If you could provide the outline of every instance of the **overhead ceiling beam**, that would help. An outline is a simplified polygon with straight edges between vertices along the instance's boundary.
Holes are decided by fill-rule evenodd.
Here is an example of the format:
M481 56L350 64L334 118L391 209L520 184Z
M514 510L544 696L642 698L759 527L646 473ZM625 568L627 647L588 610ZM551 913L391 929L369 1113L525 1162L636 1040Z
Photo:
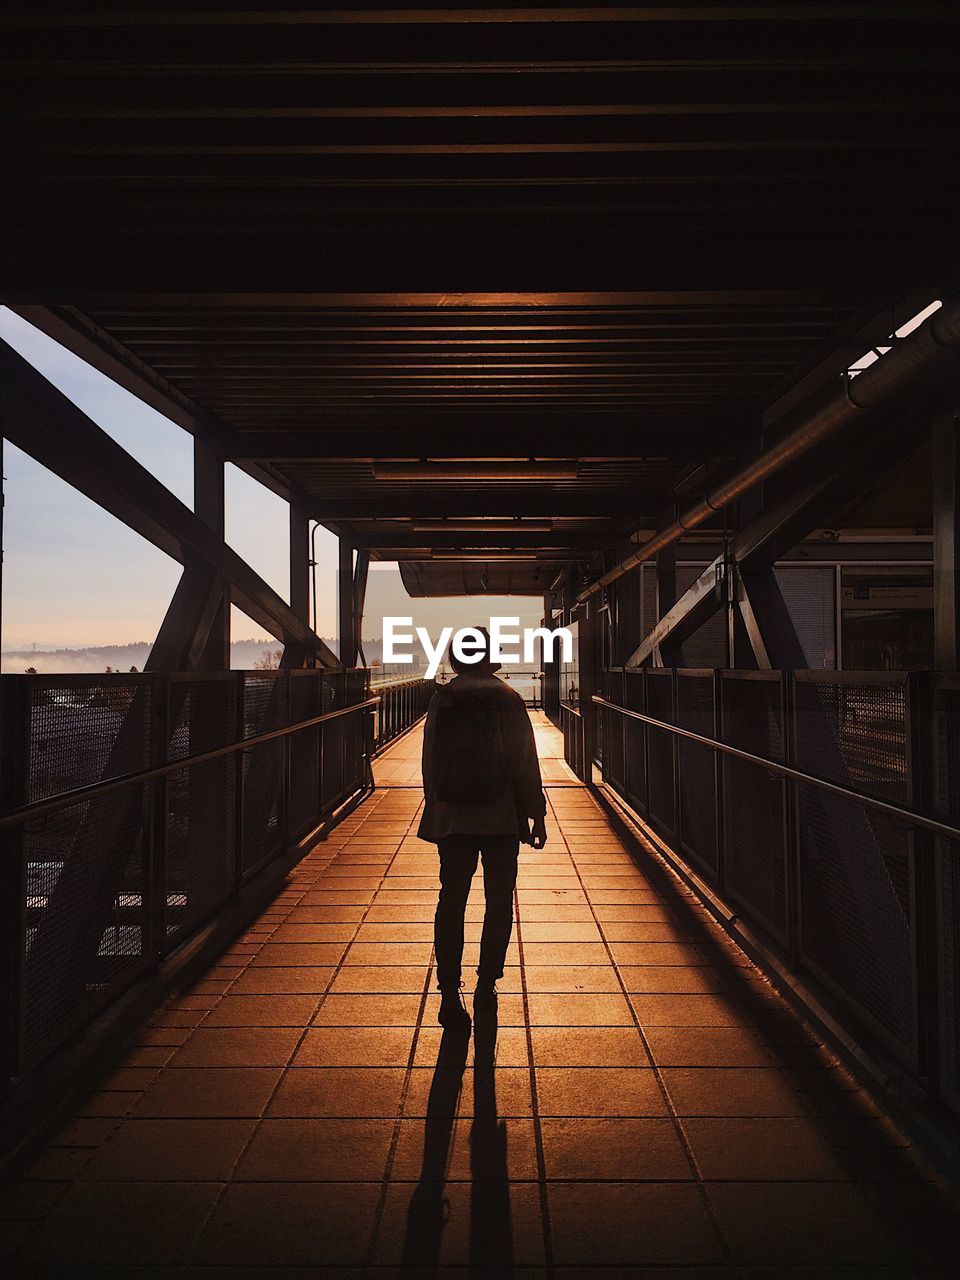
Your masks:
M266 460L277 462L329 458L370 462L374 457L397 457L416 449L416 455L435 458L501 455L519 457L535 456L543 450L544 430L556 431L569 421L571 430L582 431L592 457L642 458L722 456L731 457L743 434L738 428L704 430L701 425L684 427L676 410L650 414L649 424L633 410L629 427L609 414L586 408L563 412L566 416L504 412L493 408L484 415L483 431L475 434L462 430L470 420L469 412L461 412L447 428L442 410L440 423L419 418L409 428L368 426L362 417L323 411L316 431L236 431L228 443L231 459ZM664 425L664 417L677 422L672 428ZM368 453L357 456L361 445ZM509 425L501 425L509 415Z
M512 548L525 551L542 549L551 550L562 549L579 551L602 549L619 540L618 534L610 530L602 533L583 533L579 530L548 534L487 534L482 532L453 534L431 532L392 534L386 531L377 534L361 533L351 529L350 540L355 546L383 552L390 550L400 551L430 547L447 550L455 550L459 548L505 550Z
M572 491L552 492L546 484L532 490L512 485L508 493L501 487L461 489L446 487L437 495L425 495L415 487L397 489L384 495L310 498L306 501L312 517L323 522L378 519L417 518L439 518L446 515L499 517L515 515L521 511L526 515L549 518L580 517L625 517L642 524L652 519L649 512L656 502L656 495L639 494L628 489L598 489L591 493Z
M153 6L143 11L124 9L48 9L30 6L4 18L4 26L41 29L257 26L296 27L387 26L470 26L602 24L657 25L679 23L740 23L773 22L787 26L801 22L867 23L879 22L893 26L906 18L901 8L876 1L839 6L820 3L801 3L780 7L768 4L653 5L642 7L631 5L594 7L578 5L531 7L522 5L479 8L313 8L277 10L266 14L258 9L162 9ZM941 3L915 3L909 7L909 17L926 21L955 17L955 7Z

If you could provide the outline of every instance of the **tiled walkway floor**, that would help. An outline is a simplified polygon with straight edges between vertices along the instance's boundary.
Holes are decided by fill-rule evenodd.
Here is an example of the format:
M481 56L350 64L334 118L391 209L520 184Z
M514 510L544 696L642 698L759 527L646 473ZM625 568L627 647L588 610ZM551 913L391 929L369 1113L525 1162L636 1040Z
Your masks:
M419 749L416 734L398 743L379 771L396 776L301 863L278 898L197 985L153 1017L126 1058L3 1196L4 1242L10 1276L410 1277L451 1276L724 1278L954 1276L957 1224L875 1110L655 856L633 861L590 794L563 771L556 733L541 718L537 729L550 786L549 844L522 856L515 931L496 1027L479 1025L467 1050L441 1040L431 966L431 920L437 885L435 851L413 836L421 797L403 773ZM476 895L468 908L468 951L475 956L483 904Z

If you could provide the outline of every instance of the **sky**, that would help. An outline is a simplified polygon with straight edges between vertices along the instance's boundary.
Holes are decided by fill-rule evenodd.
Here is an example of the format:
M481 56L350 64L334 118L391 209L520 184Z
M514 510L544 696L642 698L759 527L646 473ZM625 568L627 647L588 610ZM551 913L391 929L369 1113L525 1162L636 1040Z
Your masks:
M178 564L13 445L4 440L3 589L0 649L19 652L153 641L182 570ZM192 436L7 309L0 306L0 337L15 349L188 506L192 507L193 468ZM288 504L229 463L226 469L226 540L285 599L289 600ZM371 565L363 635L380 637L384 613L411 617L435 636L441 627L483 625L492 613L521 617L521 626L538 626L541 601L520 597L506 598L411 600L405 593L395 564ZM317 535L318 630L324 637L336 637L337 537L322 528ZM234 609L231 632L235 639L264 638L263 628Z

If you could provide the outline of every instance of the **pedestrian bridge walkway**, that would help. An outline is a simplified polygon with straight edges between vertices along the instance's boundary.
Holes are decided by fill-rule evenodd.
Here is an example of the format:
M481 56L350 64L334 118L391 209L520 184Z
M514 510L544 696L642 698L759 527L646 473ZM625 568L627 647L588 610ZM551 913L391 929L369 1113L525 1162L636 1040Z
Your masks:
M3 1194L5 1274L20 1276L307 1276L661 1277L894 1277L954 1275L957 1221L891 1126L654 853L630 854L595 799L563 765L561 735L534 713L549 800L547 848L521 855L515 934L501 991L498 1027L479 1025L467 1051L441 1038L431 962L431 922L437 886L434 849L417 841L419 732L401 738L377 763L379 789L300 863L277 898L195 986L174 998L144 1026L133 1048ZM477 952L483 901L476 893L468 906L467 964Z

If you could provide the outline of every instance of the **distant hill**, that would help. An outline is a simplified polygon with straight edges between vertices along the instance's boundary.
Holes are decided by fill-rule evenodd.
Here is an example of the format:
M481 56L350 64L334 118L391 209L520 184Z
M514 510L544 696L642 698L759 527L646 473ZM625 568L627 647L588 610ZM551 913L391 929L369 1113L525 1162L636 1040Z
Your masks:
M128 644L79 648L65 648L53 650L7 650L0 653L0 670L5 673L22 673L33 667L39 674L79 674L104 672L108 667L115 671L128 672L132 666L142 670L152 647L149 642L143 641ZM248 639L234 641L231 645L231 666L236 669L249 669L279 647L279 642ZM369 645L374 652L368 655L368 662L379 658L382 647L378 640ZM333 648L335 642L328 638L326 643Z

